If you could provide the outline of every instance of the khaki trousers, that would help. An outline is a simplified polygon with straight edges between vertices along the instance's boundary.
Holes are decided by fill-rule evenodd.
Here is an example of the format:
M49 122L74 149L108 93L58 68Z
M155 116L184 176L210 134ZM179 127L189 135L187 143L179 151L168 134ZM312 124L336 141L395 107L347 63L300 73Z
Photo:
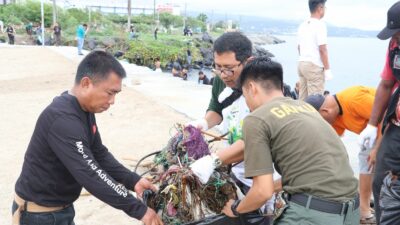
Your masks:
M302 100L313 94L323 94L324 90L325 79L324 72L324 68L316 65L311 62L299 62L298 67L298 72L300 81L299 94L299 99Z

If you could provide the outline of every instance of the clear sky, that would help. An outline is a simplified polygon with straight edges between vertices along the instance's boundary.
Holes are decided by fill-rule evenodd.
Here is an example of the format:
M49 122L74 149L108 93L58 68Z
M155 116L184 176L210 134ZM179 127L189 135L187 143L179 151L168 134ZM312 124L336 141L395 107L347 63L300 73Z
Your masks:
M250 15L266 17L278 19L295 20L302 20L309 16L308 4L308 0L156 0L156 3L176 3L182 5L183 12L185 3L188 11L203 11L206 13L217 13L243 15ZM367 30L381 30L386 24L386 19L387 11L397 0L328 0L326 4L327 10L325 20L327 23L338 26L357 28ZM141 0L132 0L132 5L135 2L144 2ZM146 0L147 3L152 0Z

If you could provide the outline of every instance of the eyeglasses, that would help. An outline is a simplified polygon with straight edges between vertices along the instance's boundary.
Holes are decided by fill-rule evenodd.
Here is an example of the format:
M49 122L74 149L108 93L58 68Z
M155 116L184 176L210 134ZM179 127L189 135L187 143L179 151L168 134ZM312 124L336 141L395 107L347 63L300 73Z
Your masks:
M224 69L216 65L214 65L214 68L217 73L221 74L223 73L228 76L232 76L233 75L235 70L234 68L238 68L241 64L242 66L242 62L239 63L239 64L232 67L233 68L228 68Z

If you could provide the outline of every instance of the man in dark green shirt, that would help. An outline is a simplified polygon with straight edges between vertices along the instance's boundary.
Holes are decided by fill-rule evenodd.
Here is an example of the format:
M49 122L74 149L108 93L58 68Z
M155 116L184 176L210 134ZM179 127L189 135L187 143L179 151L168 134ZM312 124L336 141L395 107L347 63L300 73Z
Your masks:
M245 145L245 176L253 179L253 184L244 199L235 201L230 200L222 211L229 216L236 216L257 209L268 199L272 196L274 189L272 175L274 170L273 165L282 176L282 183L283 189L288 195L287 199L289 207L273 224L300 224L304 221L308 224L336 224L355 225L359 223L359 201L357 191L357 181L350 166L345 147L330 125L323 119L313 107L302 101L297 101L284 97L282 92L283 74L281 65L266 58L261 57L253 60L245 66L240 77L240 81L246 102L252 113L245 118L243 128L243 138Z

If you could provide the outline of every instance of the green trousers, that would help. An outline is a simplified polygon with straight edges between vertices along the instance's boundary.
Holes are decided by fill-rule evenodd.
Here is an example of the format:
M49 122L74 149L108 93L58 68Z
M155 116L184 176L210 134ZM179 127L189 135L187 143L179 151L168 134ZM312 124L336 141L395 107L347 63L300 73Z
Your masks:
M359 225L360 221L359 208L354 209L354 202L350 202L347 212L343 212L343 214L334 214L322 212L305 207L295 203L288 201L289 206L281 216L281 217L274 221L274 225Z

